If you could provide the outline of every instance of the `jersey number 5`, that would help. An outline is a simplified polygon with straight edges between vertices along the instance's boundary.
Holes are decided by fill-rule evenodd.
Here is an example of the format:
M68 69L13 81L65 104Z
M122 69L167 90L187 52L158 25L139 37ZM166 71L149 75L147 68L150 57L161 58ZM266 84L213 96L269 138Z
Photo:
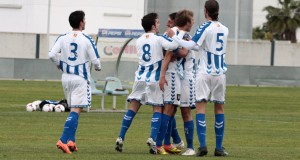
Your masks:
M142 57L145 62L149 62L151 58L151 57L150 53L151 55L150 50L150 45L149 44L145 44L144 46L143 44L143 52L144 52Z
M217 33L217 42L220 43L221 47L220 48L216 48L217 51L222 51L223 49L223 40L220 38L225 35L223 34L225 33Z
M71 56L67 58L69 59L67 60L74 61L77 59L77 52L76 52L78 47L77 43L72 43L69 45L74 46L74 49L71 50L71 55L73 52L74 56L72 58Z

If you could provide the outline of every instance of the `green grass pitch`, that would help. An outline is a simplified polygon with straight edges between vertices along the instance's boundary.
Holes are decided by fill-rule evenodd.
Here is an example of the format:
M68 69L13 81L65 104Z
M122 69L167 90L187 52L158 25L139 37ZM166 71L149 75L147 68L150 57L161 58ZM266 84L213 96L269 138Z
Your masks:
M80 117L77 135L77 144L80 151L69 155L63 154L55 145L62 132L64 123L68 113L25 112L25 105L30 102L40 99L51 99L58 100L64 97L60 82L40 81L12 81L0 80L0 159L89 159L112 160L131 159L140 160L157 159L164 160L199 159L199 157L184 157L180 155L169 155L165 156L155 155L150 155L145 142L149 136L150 130L150 123L152 108L144 105L135 118L127 134L124 146L123 152L119 153L114 150L115 141L118 136L121 123L124 113L89 113L83 112ZM284 87L244 87L228 86L225 108L226 125L225 129L224 146L230 155L221 159L275 160L300 159L300 88ZM210 103L207 108L207 142L209 151L208 156L200 159L218 159L212 155L215 147L214 128L214 120L213 107ZM177 126L182 139L184 140L183 125L180 113L177 113L176 117L177 121ZM93 96L92 108L100 108L100 97ZM118 97L117 107L122 110L124 106L124 97ZM106 108L110 109L112 105L112 98L107 96L105 103ZM199 146L196 131L194 137L194 142L195 148ZM193 111L193 118L195 118L195 111Z

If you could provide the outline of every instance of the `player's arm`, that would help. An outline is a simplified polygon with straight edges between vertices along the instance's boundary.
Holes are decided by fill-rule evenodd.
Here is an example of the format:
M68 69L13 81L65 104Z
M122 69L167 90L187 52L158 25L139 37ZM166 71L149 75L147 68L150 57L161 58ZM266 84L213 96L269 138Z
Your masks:
M186 41L182 39L183 38L179 36L181 35L175 35L175 33L172 29L168 28L166 32L169 37L173 37L171 38L175 41L181 46L188 49L189 50L193 49L193 47L197 44L193 41Z
M161 90L164 91L164 84L168 85L166 80L165 77L168 66L171 60L173 55L172 51L166 51L162 66L161 72L160 75L159 85Z
M167 37L163 36L158 36L160 37L159 41L160 39L160 44L162 45L163 49L168 51L169 50L174 50L178 48L179 47L178 43Z
M94 66L96 71L101 71L101 65L100 56L99 56L97 48L94 42L92 40L88 48L88 54L92 63Z
M59 55L61 51L60 39L58 39L55 43L51 50L49 51L48 56L51 61L56 65L59 70L60 68L60 60Z

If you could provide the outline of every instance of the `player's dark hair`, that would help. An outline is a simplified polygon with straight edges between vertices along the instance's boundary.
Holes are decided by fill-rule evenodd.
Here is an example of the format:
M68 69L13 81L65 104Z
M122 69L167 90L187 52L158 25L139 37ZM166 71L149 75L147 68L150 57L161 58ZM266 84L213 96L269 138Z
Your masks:
M142 18L141 22L142 20L142 27L144 28L145 32L151 31L153 24L154 26L156 21L154 21L158 18L158 14L156 13L150 13L146 15Z
M177 12L176 12L169 14L169 18L172 20L175 20Z
M78 29L80 25L81 24L79 23L84 21L85 13L83 11L79 10L77 11L75 11L70 14L69 18L69 22L72 28L74 29Z
M212 20L216 21L218 20L219 10L219 5L217 1L215 0L207 0L205 3L205 8L208 13L208 15Z
M188 22L192 23L193 12L189 10L183 9L185 10L178 11L176 15L175 21L175 25L179 27L181 27L185 26Z

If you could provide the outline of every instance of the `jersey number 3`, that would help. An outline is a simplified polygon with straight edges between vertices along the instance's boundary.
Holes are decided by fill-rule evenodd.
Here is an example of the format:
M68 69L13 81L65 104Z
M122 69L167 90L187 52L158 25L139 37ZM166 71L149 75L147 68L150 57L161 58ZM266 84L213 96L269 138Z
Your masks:
M77 43L71 43L70 45L75 47L72 49L71 50L71 56L68 57L68 60L72 61L76 61L77 57L78 56L76 51L77 51L78 46ZM73 56L72 54L73 52ZM72 56L74 57L71 57Z
M217 33L217 42L220 43L221 47L220 48L216 48L217 51L222 51L223 49L223 40L220 38L225 35L223 34L225 33Z
M149 62L151 58L151 57L150 53L151 55L150 50L150 45L149 44L145 44L144 46L143 44L143 52L144 52L142 57L145 62Z

